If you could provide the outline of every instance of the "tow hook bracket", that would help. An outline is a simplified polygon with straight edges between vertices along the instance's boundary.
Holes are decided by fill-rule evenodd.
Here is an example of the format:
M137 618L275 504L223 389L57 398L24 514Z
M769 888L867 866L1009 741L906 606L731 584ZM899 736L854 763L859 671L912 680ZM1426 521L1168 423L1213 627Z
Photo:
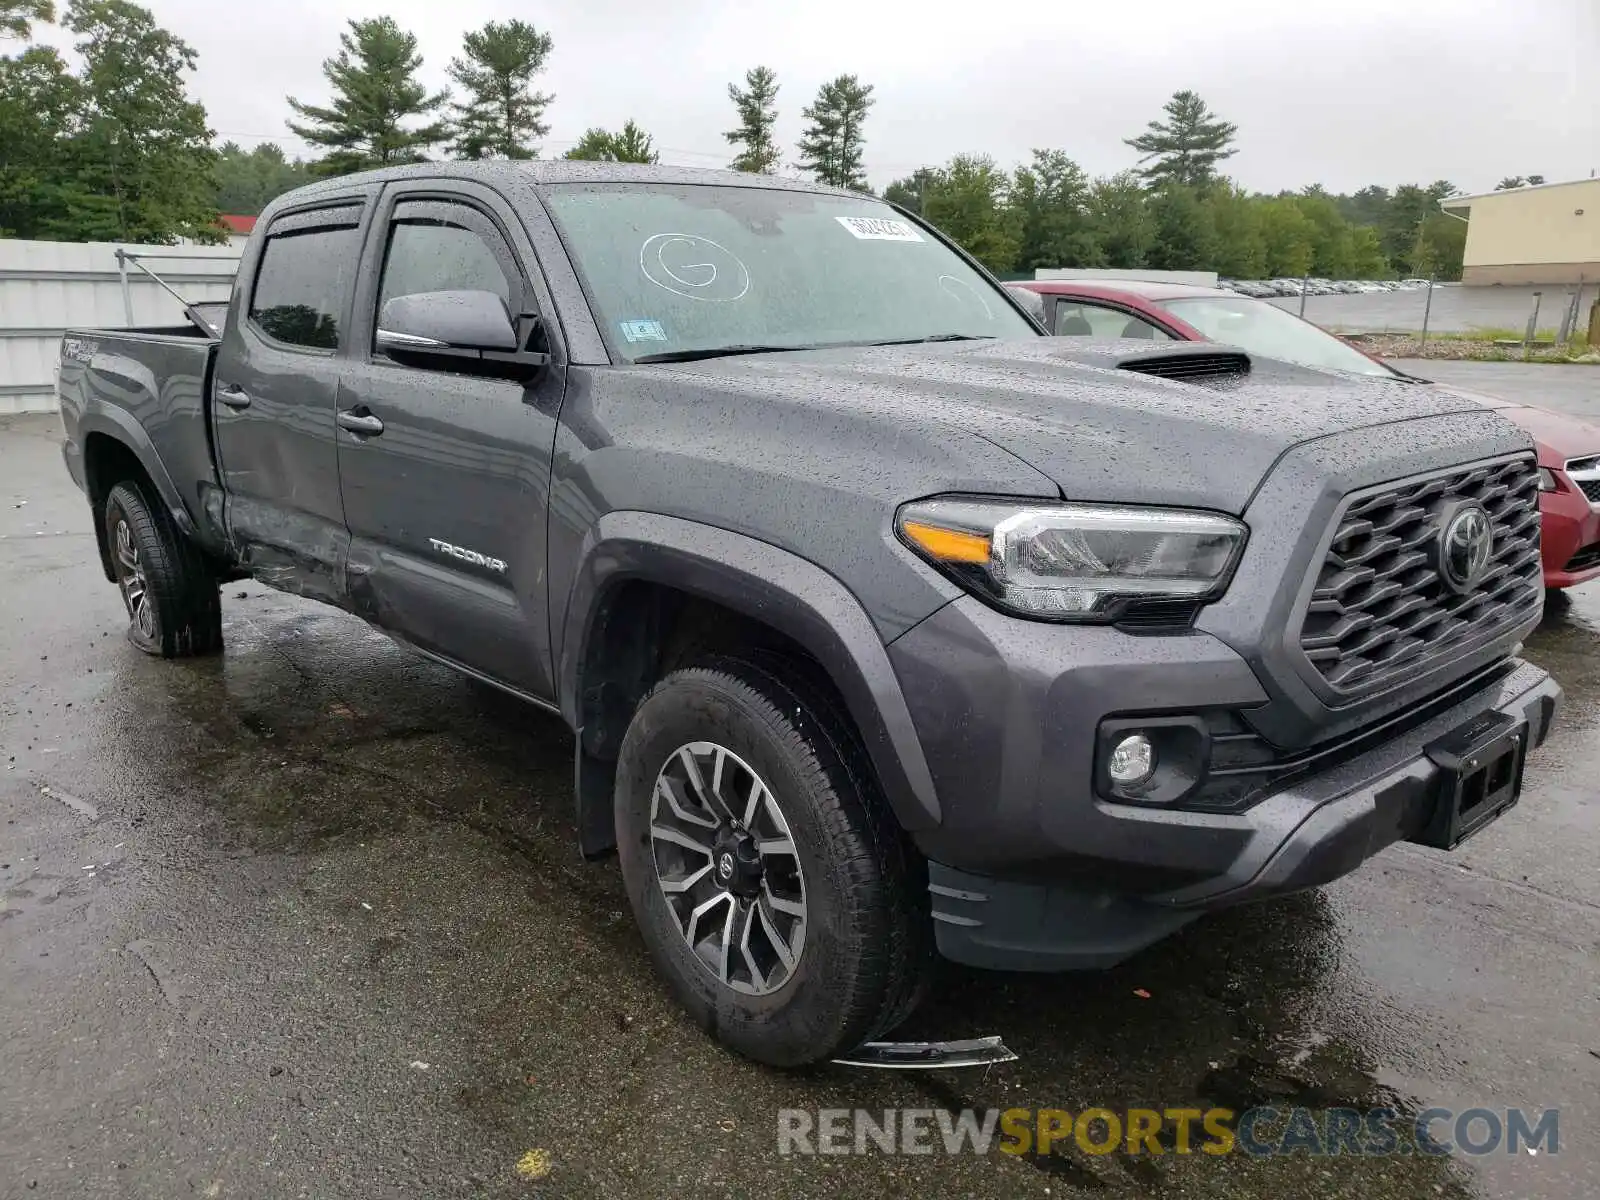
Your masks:
M868 1042L848 1054L832 1060L835 1064L855 1067L889 1069L945 1069L991 1065L1018 1060L1018 1056L1004 1045L998 1035L980 1038L937 1042Z

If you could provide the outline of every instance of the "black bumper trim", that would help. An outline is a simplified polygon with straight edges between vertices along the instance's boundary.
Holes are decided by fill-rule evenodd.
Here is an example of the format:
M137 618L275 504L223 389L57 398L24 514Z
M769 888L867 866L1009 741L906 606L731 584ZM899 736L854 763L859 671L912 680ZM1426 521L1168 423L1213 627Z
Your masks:
M1284 834L1277 820L1263 827L1224 871L1188 886L1154 895L1134 896L1064 884L1009 881L967 873L936 862L929 862L929 886L938 948L945 957L974 967L1042 971L1103 968L1117 964L1209 910L1317 886L1344 876L1396 841L1417 838L1429 826L1447 774L1422 748L1468 717L1443 715L1369 754L1361 782L1330 798L1282 792L1267 803L1301 808L1301 815ZM1541 671L1535 684L1493 706L1493 710L1527 724L1530 749L1545 741L1562 693L1555 681Z

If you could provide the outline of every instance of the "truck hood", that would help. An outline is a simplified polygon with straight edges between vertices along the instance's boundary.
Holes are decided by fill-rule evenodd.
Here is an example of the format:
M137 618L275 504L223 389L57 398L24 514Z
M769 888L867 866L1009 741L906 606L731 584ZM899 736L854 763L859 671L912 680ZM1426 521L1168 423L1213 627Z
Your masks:
M1249 375L1197 384L1135 374L1126 363L1236 353L1211 345L1152 346L1148 341L1098 342L1042 337L1017 341L979 341L749 355L642 368L677 384L739 391L755 398L882 413L888 454L896 426L952 426L1002 447L1053 481L1067 499L1188 506L1242 513L1255 489L1281 455L1298 444L1355 429L1373 428L1375 453L1385 439L1402 444L1404 421L1483 409L1471 399L1399 381L1354 383L1323 373L1257 359Z

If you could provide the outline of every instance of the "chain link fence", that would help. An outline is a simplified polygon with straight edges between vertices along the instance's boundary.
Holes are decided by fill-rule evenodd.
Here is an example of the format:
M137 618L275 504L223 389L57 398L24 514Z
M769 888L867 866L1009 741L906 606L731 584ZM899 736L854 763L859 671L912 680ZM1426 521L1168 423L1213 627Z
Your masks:
M1600 294L1600 286L1590 283L1532 286L1468 286L1456 283L1438 283L1410 290L1272 297L1267 301L1386 355L1401 354L1469 358L1566 358L1591 353L1588 341L1592 309Z

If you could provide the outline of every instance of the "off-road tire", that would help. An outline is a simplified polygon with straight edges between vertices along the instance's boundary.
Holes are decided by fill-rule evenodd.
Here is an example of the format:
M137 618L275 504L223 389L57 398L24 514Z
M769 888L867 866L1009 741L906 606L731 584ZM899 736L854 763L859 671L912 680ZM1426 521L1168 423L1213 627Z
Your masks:
M164 504L151 500L141 482L129 479L116 484L108 494L101 514L113 567L130 617L128 639L136 648L164 659L218 654L223 647L219 583L199 549L177 528ZM143 601L150 609L142 621L126 584L130 569L119 553L119 525L124 523L143 578Z
M778 664L719 656L672 672L655 685L638 706L621 747L616 779L615 812L620 864L631 906L653 962L695 1021L736 1052L766 1064L789 1068L828 1059L882 1036L906 1018L925 993L932 963L925 867L891 816L848 721L824 694ZM660 887L650 831L652 799L659 771L680 746L701 740L724 746L749 764L768 785L792 832L805 880L808 933L790 977L774 991L758 996L734 990L694 955Z

